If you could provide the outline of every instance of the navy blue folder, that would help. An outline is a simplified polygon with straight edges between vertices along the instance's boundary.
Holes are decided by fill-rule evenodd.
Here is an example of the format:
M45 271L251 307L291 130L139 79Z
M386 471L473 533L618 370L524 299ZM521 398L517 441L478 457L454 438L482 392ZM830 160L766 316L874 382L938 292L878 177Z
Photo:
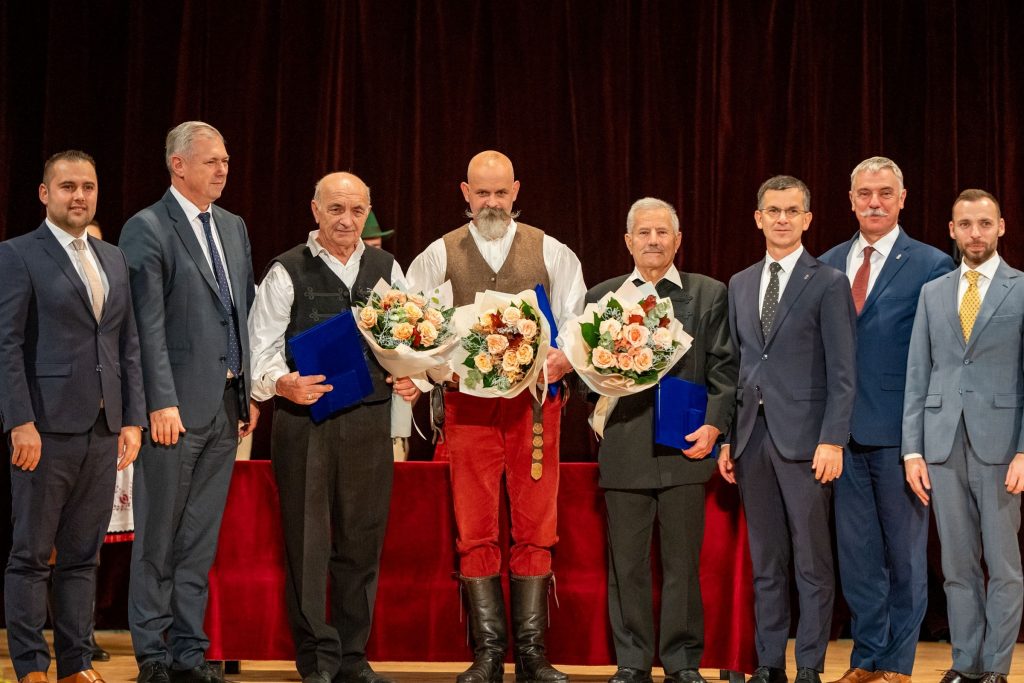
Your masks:
M556 340L558 333L558 329L545 288L542 284L537 284L534 289L540 310L547 320L551 329L551 335L550 344L552 348L557 349L558 347ZM560 383L548 385L548 391L551 398L555 397L559 391Z
M317 402L310 406L311 418L317 423L358 402L372 393L373 387L362 339L351 311L344 311L336 316L302 332L287 340L296 367L300 375L326 375L325 383L333 386L332 391L323 394Z
M681 450L687 449L695 444L683 438L705 424L707 405L707 389L704 385L698 384L672 376L665 376L659 383L656 389L654 417L654 430L656 443ZM717 444L708 457L717 457L718 447Z

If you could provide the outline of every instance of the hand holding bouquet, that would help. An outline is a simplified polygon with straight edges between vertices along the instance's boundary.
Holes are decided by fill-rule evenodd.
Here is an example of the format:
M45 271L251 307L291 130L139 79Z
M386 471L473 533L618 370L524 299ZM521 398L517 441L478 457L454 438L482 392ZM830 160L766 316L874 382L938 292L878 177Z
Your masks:
M459 350L454 354L455 369L460 376L460 391L478 396L512 398L524 390L535 386L538 375L542 370L549 346L551 333L547 321L539 311L535 292L527 290L516 295L512 295L489 291L477 294L475 304L458 308L455 317L457 331L462 339Z

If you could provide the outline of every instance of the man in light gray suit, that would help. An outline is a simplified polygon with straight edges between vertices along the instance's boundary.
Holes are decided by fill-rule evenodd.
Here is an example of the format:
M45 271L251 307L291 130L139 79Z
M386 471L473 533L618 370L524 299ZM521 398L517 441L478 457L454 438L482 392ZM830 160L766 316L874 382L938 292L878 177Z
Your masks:
M222 135L209 124L192 120L173 128L167 136L165 157L172 184L161 200L130 218L121 232L120 245L129 262L152 438L144 444L137 463L134 482L136 530L129 595L129 623L140 672L137 683L167 683L173 670L176 679L201 683L224 680L221 673L204 660L209 641L202 630L208 593L208 573L212 564L238 440L254 428L259 410L249 402L249 350L247 315L255 296L250 246L243 219L214 205L226 182L229 160Z
M983 683L1005 683L1020 625L1024 584L1017 535L1020 524L1020 494L1024 487L1024 435L1020 432L1024 397L1024 274L1003 262L995 250L1005 228L997 200L987 191L970 189L961 193L954 204L950 233L964 256L960 268L923 286L917 311L909 354L903 425L903 448L906 479L923 504L933 502L941 546L953 660L941 683L956 683L979 680ZM987 589L979 558L983 555L989 576Z

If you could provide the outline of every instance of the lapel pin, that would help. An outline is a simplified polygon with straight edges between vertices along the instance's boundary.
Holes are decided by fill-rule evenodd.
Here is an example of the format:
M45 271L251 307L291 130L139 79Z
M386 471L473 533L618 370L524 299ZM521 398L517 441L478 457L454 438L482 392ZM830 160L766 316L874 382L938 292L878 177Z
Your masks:
M901 253L896 255L896 260L900 260L902 256L902 254Z
M810 273L806 273L804 276L804 280L809 280L811 276Z

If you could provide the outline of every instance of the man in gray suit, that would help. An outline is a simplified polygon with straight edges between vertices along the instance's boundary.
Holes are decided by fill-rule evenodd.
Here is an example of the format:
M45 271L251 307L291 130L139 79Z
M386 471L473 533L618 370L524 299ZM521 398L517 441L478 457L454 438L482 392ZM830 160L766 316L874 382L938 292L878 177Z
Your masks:
M607 422L599 454L600 486L605 489L609 535L609 611L618 669L608 683L650 683L656 644L652 604L651 541L656 516L659 527L662 575L659 657L666 673L665 683L700 683L704 680L697 670L703 651L704 621L699 579L699 560L704 528L705 484L715 470L714 461L708 458L720 435L728 430L734 411L737 368L727 321L727 291L724 284L703 275L679 272L672 263L681 243L678 215L672 205L652 197L635 201L627 216L625 241L636 265L632 273L606 281L587 292L588 303L618 289L627 280L655 285L660 296L672 299L674 315L693 338L692 348L679 360L669 374L708 387L706 423L688 436L694 445L682 452L655 443L653 429L655 389L619 399Z
M1020 625L1024 586L1017 534L1020 524L1020 494L1024 488L1024 435L1021 430L1024 395L1024 273L1008 266L997 254L998 239L1006 230L997 200L987 191L971 189L962 192L954 204L949 229L964 258L958 269L925 285L921 292L909 352L903 426L903 450L906 479L923 504L933 503L940 541L953 655L952 668L943 676L942 683L979 680L985 683L1005 683ZM979 558L983 555L989 573L987 587Z
M11 448L12 547L5 577L5 609L10 656L20 683L45 683L51 655L43 635L50 550L58 551L53 572L54 641L58 677L67 683L103 681L92 667L92 617L98 555L111 515L116 470L127 467L138 453L145 416L138 338L131 302L128 268L123 254L116 247L88 237L85 231L96 210L98 190L95 163L89 155L73 150L54 155L45 164L38 196L46 208L46 220L34 231L0 244L0 423Z
M249 401L249 346L246 317L255 295L249 242L243 220L213 204L221 195L228 173L228 156L222 135L209 124L191 120L172 129L166 139L166 162L172 185L161 200L128 219L119 241L129 261L152 437L144 444L136 468L134 488L136 529L129 594L129 620L135 654L140 666L139 683L167 683L172 669L177 679L202 683L224 680L220 672L204 660L209 642L203 630L210 572L238 440L254 428L259 411Z
M786 683L785 661L790 622L789 566L794 563L800 610L795 646L798 683L819 683L829 636L834 594L833 556L829 526L832 481L841 475L855 394L856 315L846 275L817 261L804 250L800 238L811 222L809 190L803 182L790 176L774 176L760 186L754 218L767 243L767 257L733 277L729 286L729 316L732 338L740 359L736 416L729 447L722 447L718 466L725 480L738 484L746 516L754 576L756 643L759 665L751 683Z

